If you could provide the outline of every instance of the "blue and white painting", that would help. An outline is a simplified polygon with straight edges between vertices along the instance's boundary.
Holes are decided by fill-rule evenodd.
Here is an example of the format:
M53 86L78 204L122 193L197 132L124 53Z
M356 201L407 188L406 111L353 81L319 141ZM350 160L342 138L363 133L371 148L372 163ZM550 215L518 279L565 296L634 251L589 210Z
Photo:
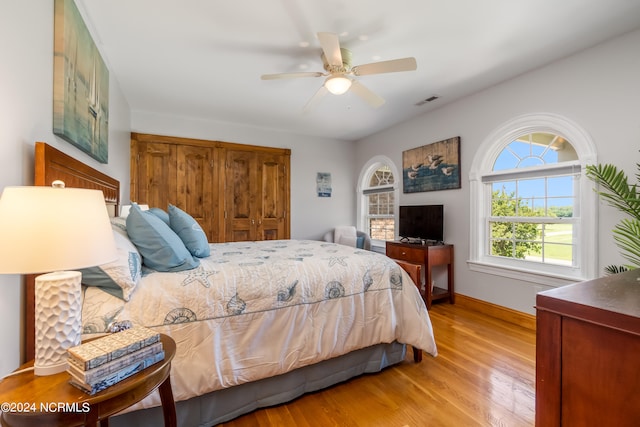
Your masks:
M403 152L403 193L410 193L461 188L460 167L460 137L454 137Z
M54 93L53 132L90 155L102 163L108 163L109 76L108 70L73 0L54 0Z

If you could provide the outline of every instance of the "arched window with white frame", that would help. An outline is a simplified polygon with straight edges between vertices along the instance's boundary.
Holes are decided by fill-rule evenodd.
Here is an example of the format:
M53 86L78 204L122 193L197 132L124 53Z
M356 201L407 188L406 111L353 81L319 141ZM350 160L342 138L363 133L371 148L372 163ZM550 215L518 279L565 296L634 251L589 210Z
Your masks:
M597 273L597 196L593 190L593 184L585 175L586 165L596 163L595 146L589 135L576 124L561 116L550 114L532 114L514 118L490 134L477 152L470 173L471 210L470 269L555 286L595 277Z
M396 233L396 221L398 194L398 172L392 161L384 156L376 156L363 167L358 182L358 228L368 233L372 240L372 247L383 247L386 240L394 240Z

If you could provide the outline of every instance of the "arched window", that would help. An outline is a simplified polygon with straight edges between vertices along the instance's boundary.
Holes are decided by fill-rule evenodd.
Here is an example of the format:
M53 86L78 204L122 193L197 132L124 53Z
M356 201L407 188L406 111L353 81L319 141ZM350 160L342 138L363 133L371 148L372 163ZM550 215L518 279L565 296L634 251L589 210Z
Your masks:
M483 143L474 160L470 174L471 192L471 230L470 269L552 285L560 285L570 281L589 279L595 277L597 268L596 249L597 229L596 219L597 197L593 191L593 185L585 176L585 165L595 163L595 147L589 136L576 125L561 117L547 114L535 114L516 118L492 133Z
M369 161L362 170L359 180L358 189L358 228L368 233L372 240L374 246L383 246L383 242L387 240L394 240L396 233L397 191L398 191L397 182L398 173L392 162L384 156L377 156Z

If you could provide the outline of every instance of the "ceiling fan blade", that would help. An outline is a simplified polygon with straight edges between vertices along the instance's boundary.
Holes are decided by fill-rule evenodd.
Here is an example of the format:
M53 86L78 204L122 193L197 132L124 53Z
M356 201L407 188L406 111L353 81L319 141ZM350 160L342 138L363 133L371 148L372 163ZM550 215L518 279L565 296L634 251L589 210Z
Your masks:
M324 32L318 32L317 35L326 59L329 65L331 65L339 67L343 67L342 55L340 50L340 46L339 42L338 35L334 33Z
M412 57L405 58L385 61L354 66L352 69L352 73L357 76L386 73L408 71L412 71L417 69L417 64L416 59Z
M384 99L376 94L356 80L354 79L350 88L350 92L351 91L364 100L369 104L375 108L379 107L385 103Z
M262 75L261 78L263 80L284 79L291 78L314 77L320 77L326 74L319 72L297 72L295 73L288 73L270 74Z
M321 99L325 96L328 91L323 84L313 96L306 104L303 108L303 112L306 113L308 112L315 107Z

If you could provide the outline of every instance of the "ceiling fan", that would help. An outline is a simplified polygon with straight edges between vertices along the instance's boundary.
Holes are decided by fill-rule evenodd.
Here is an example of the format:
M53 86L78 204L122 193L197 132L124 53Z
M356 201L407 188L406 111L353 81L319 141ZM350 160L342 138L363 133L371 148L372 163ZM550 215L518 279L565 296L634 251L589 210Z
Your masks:
M325 72L299 72L261 75L262 80L310 77L327 77L324 83L307 103L303 111L308 111L328 92L337 95L343 94L350 90L372 106L376 108L384 104L385 100L351 76L359 76L394 72L411 71L418 69L415 58L411 57L352 66L352 52L340 46L337 34L326 32L317 33L322 49L322 56Z

